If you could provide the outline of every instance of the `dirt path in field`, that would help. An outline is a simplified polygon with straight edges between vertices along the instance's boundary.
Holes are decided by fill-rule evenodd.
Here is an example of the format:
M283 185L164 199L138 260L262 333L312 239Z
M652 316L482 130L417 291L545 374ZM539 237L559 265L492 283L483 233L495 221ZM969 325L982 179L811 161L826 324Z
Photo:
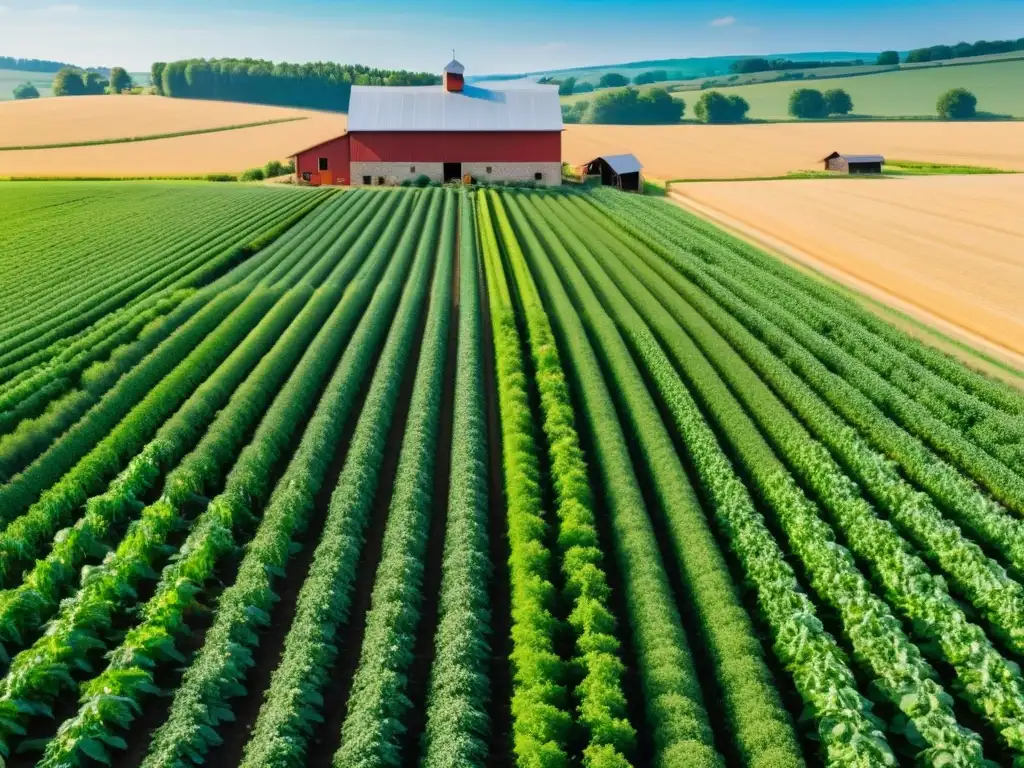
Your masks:
M491 701L490 711L491 729L488 765L498 767L512 765L511 703L512 688L511 669L511 621L509 559L510 555L505 505L501 425L499 412L494 340L489 300L482 260L478 257L478 280L483 332L483 366L487 419L489 529L488 538L493 571L489 588L492 632L491 639L492 660L489 672Z
M861 304L904 330L979 369L1022 387L1024 380L961 347L926 331L904 318L902 322L877 302L923 323L953 339L1019 370L1024 370L1024 314L1012 305L1024 292L1024 250L1010 250L993 258L1005 261L998 267L995 260L974 262L968 249L957 249L940 265L940 257L932 258L930 248L942 245L943 231L914 234L915 242L900 243L891 256L881 257L876 249L845 236L846 230L837 226L832 238L809 234L828 226L827 211L808 210L805 204L795 209L785 187L816 182L794 181L790 182L748 182L775 187L743 192L743 201L751 194L772 196L771 206L758 211L728 202L729 190L709 191L710 185L679 185L669 196L673 202L805 270L824 275L864 296ZM885 222L868 218L860 223L863 230L879 227L882 235L898 236L902 211L891 227ZM857 182L858 194L870 194L866 187L889 186L901 182ZM801 189L801 200L807 194L823 195L822 204L828 206L829 188ZM843 182L824 182L836 188ZM1017 236L1024 246L1024 230ZM883 214L872 207L878 217Z
M460 207L457 205L454 225L456 235L452 257L453 261L449 323L437 444L438 451L434 469L434 486L423 582L423 600L414 651L414 658L408 673L406 694L412 705L406 716L407 732L403 735L401 752L407 764L412 764L420 755L420 738L426 725L427 707L426 698L435 655L435 634L437 629L441 579L450 486L455 386L457 363L460 309L459 300L460 270Z

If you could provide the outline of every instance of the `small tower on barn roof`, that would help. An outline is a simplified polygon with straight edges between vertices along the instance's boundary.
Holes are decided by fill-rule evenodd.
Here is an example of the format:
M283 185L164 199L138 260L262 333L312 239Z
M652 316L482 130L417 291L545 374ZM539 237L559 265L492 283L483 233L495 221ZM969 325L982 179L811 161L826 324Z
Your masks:
M445 67L443 73L443 85L445 91L458 93L463 91L464 85L464 66L454 58L454 49L453 51L453 58Z

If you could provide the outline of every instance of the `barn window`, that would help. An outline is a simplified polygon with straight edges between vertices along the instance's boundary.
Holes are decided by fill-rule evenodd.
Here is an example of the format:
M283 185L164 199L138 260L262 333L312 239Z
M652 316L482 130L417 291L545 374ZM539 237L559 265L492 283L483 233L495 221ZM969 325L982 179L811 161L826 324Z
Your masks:
M302 175L303 180L307 182L311 181L312 172L303 172Z
M320 157L318 160L319 171L325 171L329 170L328 163L328 157Z
M372 184L372 179L370 175L364 175L362 178L362 184L368 186Z
M486 173L488 174L492 174L492 166L487 166L486 169Z
M537 181L541 181L543 178L543 173L539 172L534 173L534 180Z
M413 165L411 166L410 167L410 173L415 173L416 171L416 167L417 166Z
M385 185L386 181L385 182L385 177L381 176L377 178L377 184L381 186Z

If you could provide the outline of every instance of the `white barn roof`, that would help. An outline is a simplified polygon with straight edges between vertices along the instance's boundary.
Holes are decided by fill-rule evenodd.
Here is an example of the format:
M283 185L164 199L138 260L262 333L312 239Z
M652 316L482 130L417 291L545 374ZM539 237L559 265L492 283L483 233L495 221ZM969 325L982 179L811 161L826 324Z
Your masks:
M557 85L529 85L521 81L512 81L506 85L499 82L488 84L487 88L467 84L461 92L448 92L441 86L352 86L348 118L348 132L371 131L562 131L563 125Z

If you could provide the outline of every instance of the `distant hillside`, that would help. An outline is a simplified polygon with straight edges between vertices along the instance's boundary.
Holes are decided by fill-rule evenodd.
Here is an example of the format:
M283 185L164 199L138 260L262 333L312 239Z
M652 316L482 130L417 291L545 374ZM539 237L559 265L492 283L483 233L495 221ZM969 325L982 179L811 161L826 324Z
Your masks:
M966 88L977 96L979 111L999 116L1024 118L1024 90L1018 86L1024 79L1024 60L1007 59L957 66L905 67L897 70L862 76L826 79L806 77L796 82L772 82L724 88L721 92L743 97L751 107L747 117L757 120L789 120L788 105L790 94L797 88L813 88L821 90L840 87L851 95L856 115L878 118L917 117L934 117L939 96L950 88ZM676 94L692 105L698 97L699 92L680 92Z
M828 51L824 52L776 53L765 55L737 55L714 57L698 57L641 61L514 74L496 74L467 78L473 82L543 76L555 78L570 76L576 77L578 82L597 82L603 74L610 72L621 72L632 78L645 71L666 70L674 75L673 79L712 77L729 73L732 63L739 60L752 58L785 59L793 61L826 61L845 62L859 60L874 62L879 52Z

